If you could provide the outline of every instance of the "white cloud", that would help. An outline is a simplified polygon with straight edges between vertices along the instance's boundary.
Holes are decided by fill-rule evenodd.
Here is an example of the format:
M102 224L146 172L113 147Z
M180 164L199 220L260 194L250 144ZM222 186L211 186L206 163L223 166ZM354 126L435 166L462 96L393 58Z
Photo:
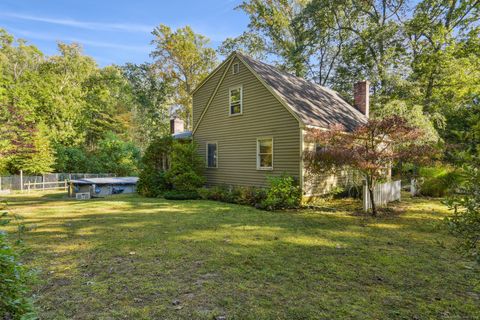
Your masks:
M21 14L12 13L6 12L0 14L0 15L11 18L24 20L41 22L60 25L64 26L73 27L84 29L95 30L106 30L136 32L150 32L153 30L153 26L140 24L122 23L109 23L99 22L83 21L65 18L54 18Z
M11 29L9 30L18 36L19 35L30 38L39 40L52 41L75 42L83 45L87 45L95 47L107 48L125 50L146 53L150 52L151 48L148 46L137 46L106 42L75 38L73 37L67 37L53 36L49 34L40 33L23 30L15 29Z

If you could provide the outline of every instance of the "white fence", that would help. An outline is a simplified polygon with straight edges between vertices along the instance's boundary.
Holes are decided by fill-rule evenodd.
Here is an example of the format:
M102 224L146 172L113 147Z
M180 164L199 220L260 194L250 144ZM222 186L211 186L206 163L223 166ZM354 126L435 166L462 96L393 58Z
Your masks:
M0 176L0 193L17 190L20 191L48 190L49 189L65 189L67 181L74 179L94 178L105 177L114 177L114 174L104 173L100 174L84 173L54 173L37 176L30 176L21 174L17 175L7 176Z
M26 187L27 192L29 192L33 190L63 190L67 191L68 189L68 180L60 180L62 181L45 182L47 181L38 182L36 183L28 182L27 181L26 186L25 185L23 190L24 192Z
M390 202L395 201L401 201L401 181L399 180L397 181L393 181L380 184L377 184L374 190L374 198L376 206L380 207L385 206ZM364 183L363 190L363 207L364 211L368 211L371 207L370 194L369 196L368 188L366 183Z

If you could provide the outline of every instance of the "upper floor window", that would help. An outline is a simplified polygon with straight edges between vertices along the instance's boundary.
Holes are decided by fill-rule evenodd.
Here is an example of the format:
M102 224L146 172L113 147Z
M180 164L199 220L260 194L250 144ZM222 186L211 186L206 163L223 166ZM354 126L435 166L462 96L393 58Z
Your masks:
M236 87L230 88L229 93L229 114L232 115L238 115L242 114L243 110L242 103L243 103L243 99L242 86L240 86Z
M209 168L217 168L217 155L218 157L217 148L217 144L216 142L210 143L212 142L208 142L206 146L207 166Z
M272 170L273 168L273 138L260 138L258 139L257 140L257 169L262 170Z
M234 63L232 66L232 73L234 74L238 74L239 72L239 63Z

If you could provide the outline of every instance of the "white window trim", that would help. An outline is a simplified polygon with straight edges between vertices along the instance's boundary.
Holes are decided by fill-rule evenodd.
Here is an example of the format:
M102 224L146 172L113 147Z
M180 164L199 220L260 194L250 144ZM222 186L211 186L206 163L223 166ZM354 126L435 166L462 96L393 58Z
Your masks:
M266 137L258 137L256 140L257 147L256 148L256 154L257 170L268 171L272 171L274 168L274 138L270 136ZM260 150L259 141L262 140L271 140L272 142L272 166L270 167L261 167L260 164Z
M229 116L238 116L243 114L243 85L237 85L239 86L230 87L229 90L229 106L228 104L229 112ZM231 91L236 89L240 89L240 113L238 113L232 114L231 111L232 111L231 104Z
M233 75L238 74L240 70L239 67L240 69L240 65L237 61L236 63L233 63L232 66L232 73ZM235 67L239 68L238 69L237 73L236 71L235 73Z
M205 164L206 168L213 169L218 168L219 153L218 146L218 142L214 141L207 141L206 144L206 162ZM211 144L215 144L216 146L216 166L212 167L211 168L208 164L208 146Z

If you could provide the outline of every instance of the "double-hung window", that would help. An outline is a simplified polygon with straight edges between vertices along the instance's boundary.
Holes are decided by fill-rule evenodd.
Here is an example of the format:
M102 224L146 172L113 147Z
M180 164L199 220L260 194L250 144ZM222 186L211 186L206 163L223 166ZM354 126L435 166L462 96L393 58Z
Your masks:
M273 168L273 138L258 138L257 141L257 169L262 170L272 170Z
M207 142L206 147L206 158L207 167L210 168L217 168L218 166L218 161L217 163L218 158L217 143L215 142Z
M238 87L234 87L230 88L229 93L229 114L232 115L241 115L243 111L243 105L242 107L243 101L242 102L243 98L242 86L236 86Z

